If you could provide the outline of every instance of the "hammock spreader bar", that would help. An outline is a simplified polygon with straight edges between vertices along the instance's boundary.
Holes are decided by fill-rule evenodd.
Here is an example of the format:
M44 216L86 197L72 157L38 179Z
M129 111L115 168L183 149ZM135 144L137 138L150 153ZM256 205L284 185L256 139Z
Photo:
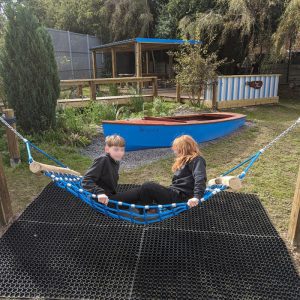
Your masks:
M31 165L34 161L31 154L31 147L61 167L66 169L67 174L48 170L43 171L43 174L48 177L59 187L67 191L77 197L97 211L107 216L118 219L128 221L132 223L144 225L161 221L177 215L189 209L189 207L186 202L180 203L175 203L160 205L147 205L145 206L119 202L112 199L109 200L108 206L97 202L97 196L83 189L81 184L82 176L77 176L75 170L73 174L68 174L68 167L61 162L44 151L26 139L9 124L4 118L0 117L0 121L11 130L25 143L28 156L28 161ZM226 172L222 173L219 178L225 178L229 174L243 166L246 165L244 169L236 178L243 180L249 170L259 158L261 154L298 125L300 122L300 118L292 124L292 125L274 139L262 149ZM200 199L200 203L206 201L216 194L231 187L223 184L212 184L206 188L204 196ZM156 213L148 213L148 209L155 209Z

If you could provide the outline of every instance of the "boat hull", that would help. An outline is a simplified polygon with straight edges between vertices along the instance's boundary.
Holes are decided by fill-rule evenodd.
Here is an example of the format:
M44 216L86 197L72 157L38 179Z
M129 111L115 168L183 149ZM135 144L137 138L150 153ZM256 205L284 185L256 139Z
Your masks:
M170 147L174 139L184 134L190 135L199 143L210 141L227 135L233 132L237 129L245 124L245 117L232 120L225 120L221 122L194 124L190 124L162 125L127 124L111 123L103 123L104 136L117 134L125 138L127 151L139 150L143 149L154 148Z

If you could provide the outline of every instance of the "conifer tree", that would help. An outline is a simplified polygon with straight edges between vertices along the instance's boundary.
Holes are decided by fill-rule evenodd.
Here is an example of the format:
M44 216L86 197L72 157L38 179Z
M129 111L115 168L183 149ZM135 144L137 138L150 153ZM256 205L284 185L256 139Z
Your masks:
M3 79L4 89L9 107L14 108L19 126L25 131L30 132L40 132L55 126L55 109L60 90L58 73L51 38L44 28L39 26L37 19L31 13L28 8L21 5L6 6L7 25L5 35L5 39L3 52L1 56L1 75Z

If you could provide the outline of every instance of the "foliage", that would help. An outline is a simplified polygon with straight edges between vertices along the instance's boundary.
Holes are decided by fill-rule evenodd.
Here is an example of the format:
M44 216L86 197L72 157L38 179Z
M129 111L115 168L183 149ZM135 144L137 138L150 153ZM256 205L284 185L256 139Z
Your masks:
M49 35L44 28L40 27L36 19L27 8L19 5L14 7L8 6L6 8L7 24L4 48L1 54L1 75L3 79L4 89L7 101L10 107L14 109L20 126L24 130L28 132L40 132L55 126L55 116L56 102L59 95L59 81L52 43Z
M291 46L295 43L296 39L300 32L300 17L299 19L300 11L300 0L292 0L288 1L284 12L280 19L280 22L276 31L273 36L274 44L274 49L277 54L286 54L286 47L287 45Z
M152 107L151 111L151 115L154 116L165 116L170 115L170 114L172 110L168 104L163 98L157 97L155 98L154 98Z
M83 109L84 120L85 122L90 123L98 124L103 120L114 120L116 119L117 107L116 105L109 103L99 103L92 101L91 101L87 107Z
M4 33L5 21L5 17L3 13L0 13L0 54L3 50L4 44ZM3 79L0 73L0 102L3 102L6 107L7 105L7 103L5 95L4 88ZM0 12L3 12L4 6L4 2L3 4L1 0L0 3Z
M161 38L193 38L195 32L200 33L200 37L205 43L214 40L210 45L210 51L217 52L219 59L227 58L228 64L223 66L222 71L228 73L233 73L236 63L242 63L247 55L252 52L254 47L257 47L256 52L265 49L271 49L272 42L271 37L276 30L279 22L287 24L288 20L284 22L285 17L280 18L284 12L285 2L290 8L291 22L297 22L297 0L196 0L92 0L88 1L84 0L18 0L27 5L45 26L82 33L96 34L104 43L119 40L131 38L138 36L155 36ZM281 34L277 34L279 48L284 35L286 26L282 26Z
M50 128L45 131L37 133L35 132L30 135L26 132L23 133L31 140L38 143L42 142L55 143L58 145L77 146L85 146L91 143L91 141L98 133L98 129L102 120L116 120L117 106L107 103L102 103L102 104L91 101L87 107L83 108L79 108L67 107L63 109L58 109L56 113L56 128Z
M144 99L142 95L135 89L131 87L130 89L129 87L129 92L132 96L130 98L129 105L131 108L133 112L140 112L144 110Z
M186 43L180 47L179 51L175 52L175 63L174 67L177 74L176 76L176 80L180 85L182 90L188 93L190 101L193 105L201 106L202 100L202 92L206 86L217 79L217 70L220 65L225 62L223 60L219 61L217 57L216 53L208 53L207 48L209 46L204 46L200 44L192 45L190 43Z
M2 102L3 103L6 108L7 106L7 102L4 90L4 86L2 77L0 75L0 102Z
M229 61L233 59L237 62L242 62L245 56L256 46L269 49L271 44L271 36L276 30L280 19L282 23L297 22L297 0L200 0L112 0L70 0L66 1L60 0L19 0L31 9L31 10L46 27L68 30L81 33L96 34L104 43L139 36L154 36L164 38L192 37L196 27L201 34L201 39L205 41L216 36L212 51L220 50L218 54L220 58L227 57ZM282 16L285 6L291 17L287 18ZM281 31L284 38L284 25Z
M132 37L149 35L149 31L153 18L149 5L146 0L92 0L88 1L84 0L70 0L66 1L60 0L24 0L23 2L35 13L46 26L82 33L95 34L99 36L103 42L115 41Z
M118 90L118 86L115 84L109 84L108 89L109 87L109 95L112 96L118 96L119 94Z
M204 12L209 10L214 7L216 1L212 0L204 0L200 1L196 0L187 1L183 0L171 0L161 3L159 10L159 14L157 24L155 30L157 37L164 38L176 38L179 34L178 27L180 20L186 16L190 16L192 17L198 12Z
M186 15L180 20L179 25L182 36L188 36L193 37L200 34L201 40L210 42L213 38L214 42L211 44L210 51L218 51L219 58L227 58L229 61L242 62L249 52L253 51L254 47L258 47L261 53L264 48L269 49L271 45L271 34L275 31L282 8L282 2L278 0L269 0L265 1L259 0L216 0L213 8L208 10L197 12L193 15Z

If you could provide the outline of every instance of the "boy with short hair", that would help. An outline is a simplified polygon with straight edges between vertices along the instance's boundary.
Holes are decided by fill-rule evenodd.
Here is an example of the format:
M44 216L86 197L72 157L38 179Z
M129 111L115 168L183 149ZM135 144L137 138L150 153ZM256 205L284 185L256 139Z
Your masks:
M124 156L125 152L125 140L121 136L117 135L106 136L105 143L105 152L95 159L91 167L87 171L84 176L82 182L82 187L86 190L96 195L97 195L98 201L106 205L108 204L109 197L117 193L116 189L117 187L119 176L118 171L119 173L120 162Z

